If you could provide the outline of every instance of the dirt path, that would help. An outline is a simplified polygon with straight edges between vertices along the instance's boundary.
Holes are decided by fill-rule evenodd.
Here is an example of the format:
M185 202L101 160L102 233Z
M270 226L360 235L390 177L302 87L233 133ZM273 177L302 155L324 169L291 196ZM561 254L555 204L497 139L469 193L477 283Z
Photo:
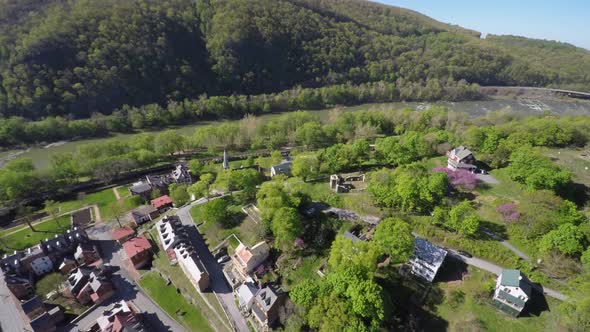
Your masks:
M101 223L102 221L101 215L100 212L98 205L94 204L95 205L88 206L93 208L94 218L95 223Z
M117 200L121 200L120 194L119 193L117 189L119 187L113 187L112 189L115 196Z

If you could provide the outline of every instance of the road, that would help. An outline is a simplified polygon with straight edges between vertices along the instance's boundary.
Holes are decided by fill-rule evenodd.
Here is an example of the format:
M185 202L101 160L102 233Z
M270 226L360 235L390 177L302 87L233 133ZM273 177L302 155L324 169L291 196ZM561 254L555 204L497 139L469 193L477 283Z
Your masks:
M117 243L111 239L110 233L111 229L109 225L101 224L87 230L89 236L99 241L102 259L104 263L108 263L112 266L119 267L118 271L114 273L111 279L116 289L116 294L104 304L96 308L74 323L58 329L61 331L81 331L92 325L101 314L106 309L114 302L122 300L130 301L138 308L142 311L144 319L149 326L151 331L164 331L181 332L187 330L172 318L165 312L145 294L137 288L121 256L122 251Z
M526 254L515 247L506 241L501 237L497 235L490 230L482 226L480 230L493 239L499 242L503 246L507 248L520 257L528 262L531 262L531 258Z
M455 251L451 249L446 248L449 256L453 258L461 261L467 264L492 273L496 275L500 275L505 268L484 260L480 258L474 257L467 257L459 254ZM559 300L564 301L568 298L565 295L559 292L536 284L531 284L536 288L543 293Z
M32 331L32 329L28 319L20 309L19 311L20 303L12 294L4 281L4 276L2 271L0 269L0 301L3 303L0 306L0 331Z
M227 284L220 265L218 264L209 250L204 240L196 227L190 214L190 209L194 206L206 203L210 200L202 198L188 205L182 207L177 210L177 214L180 218L183 225L187 226L187 231L190 239L203 264L210 275L211 283L211 289L216 295L229 318L235 330L241 332L249 332L250 330L247 325L245 318L243 317L235 303L235 298L231 289ZM223 197L221 196L212 199Z

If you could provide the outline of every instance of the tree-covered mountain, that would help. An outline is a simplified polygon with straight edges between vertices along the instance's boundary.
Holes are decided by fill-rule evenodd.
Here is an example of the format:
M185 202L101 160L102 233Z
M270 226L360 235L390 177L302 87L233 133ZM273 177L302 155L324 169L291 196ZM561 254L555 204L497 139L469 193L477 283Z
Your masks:
M590 91L590 54L555 43L492 37L482 40L477 32L441 23L413 11L357 0L70 0L0 0L0 115L38 119L50 116L85 118L94 113L109 114L125 105L136 106L197 98L202 95L258 94L282 91L297 86L316 87L350 82L356 84L380 81L395 83L398 89L411 89L417 84L437 89L451 81L464 80L482 85L519 85L572 87Z

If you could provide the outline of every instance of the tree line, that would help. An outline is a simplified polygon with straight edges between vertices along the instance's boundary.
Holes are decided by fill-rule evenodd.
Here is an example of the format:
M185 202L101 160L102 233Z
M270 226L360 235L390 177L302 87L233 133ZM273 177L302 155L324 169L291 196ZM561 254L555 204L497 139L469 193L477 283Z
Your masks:
M533 46L535 51L524 54L510 43L493 38L482 40L474 32L440 23L418 14L393 7L355 1L278 0L162 1L147 0L117 1L82 0L70 1L47 0L43 1L3 1L0 6L0 114L6 121L43 120L61 125L57 134L46 133L46 122L27 125L26 134L4 134L0 144L15 144L82 136L103 135L107 132L153 127L190 120L207 114L222 117L240 114L250 106L246 100L254 99L255 110L275 111L346 104L346 84L359 85L374 82L367 89L390 84L388 98L364 97L365 89L357 91L355 101L460 99L474 97L463 90L472 84L554 86L588 88L588 55L567 47L553 47L550 52L539 51L548 47ZM275 105L270 101L278 92L293 89L297 86L307 88L330 87L331 92L307 92L300 98L307 99L297 104ZM567 71L558 71L554 66L536 65L529 60L529 54L534 54L544 65L559 60L559 68L567 67ZM91 119L64 125L59 118L70 120ZM317 95L332 94L319 100ZM107 120L102 115L114 115Z

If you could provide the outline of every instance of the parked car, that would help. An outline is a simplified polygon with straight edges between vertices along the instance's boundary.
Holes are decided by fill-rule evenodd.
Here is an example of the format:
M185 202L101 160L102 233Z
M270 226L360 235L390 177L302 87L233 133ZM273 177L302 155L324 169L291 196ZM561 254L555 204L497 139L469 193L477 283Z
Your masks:
M223 247L222 248L215 252L214 257L216 259L218 259L222 257L227 255L227 248Z
M466 257L471 258L473 257L470 253L462 250L459 250L457 251L458 253L459 254Z
M228 255L224 255L226 256L223 256L216 261L220 264L221 264L226 262L230 260L230 257Z

